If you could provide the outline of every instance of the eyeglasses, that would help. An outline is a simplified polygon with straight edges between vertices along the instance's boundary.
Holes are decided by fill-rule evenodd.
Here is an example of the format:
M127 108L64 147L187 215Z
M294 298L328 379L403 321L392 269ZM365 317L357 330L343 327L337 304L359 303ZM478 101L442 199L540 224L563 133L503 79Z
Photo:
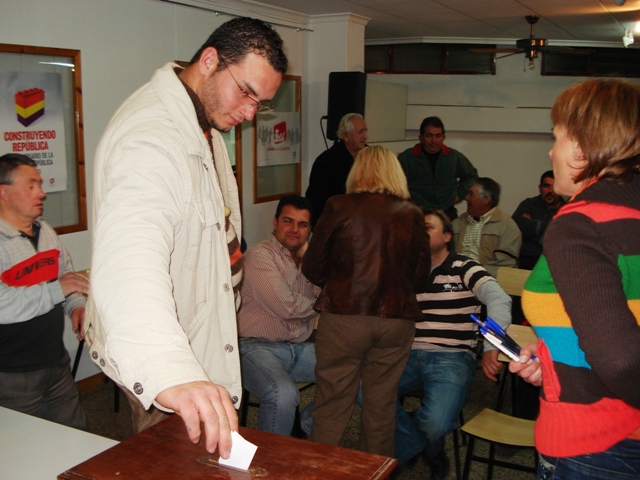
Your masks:
M257 113L266 113L274 110L274 107L270 101L259 101L252 97L247 90L242 87L235 78L231 72L223 57L218 57L223 64L240 90L242 96L249 99L252 103L246 105L250 108L256 108Z

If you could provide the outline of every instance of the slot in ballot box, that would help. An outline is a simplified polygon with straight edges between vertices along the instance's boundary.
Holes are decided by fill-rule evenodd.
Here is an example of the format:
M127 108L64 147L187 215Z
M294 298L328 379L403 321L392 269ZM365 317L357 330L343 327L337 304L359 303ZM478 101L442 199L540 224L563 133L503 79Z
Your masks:
M208 455L203 445L203 440L197 445L192 444L187 435L182 419L177 415L172 416L92 458L60 474L58 480L92 479L97 480L155 479L172 480L188 478L192 480L246 480L254 478L250 473L201 463L198 459ZM244 438L258 447L251 466L260 476L280 480L329 480L346 479L350 480L385 479L396 466L397 460L387 457L315 443L290 437L240 427L239 432ZM218 458L216 453L210 457Z

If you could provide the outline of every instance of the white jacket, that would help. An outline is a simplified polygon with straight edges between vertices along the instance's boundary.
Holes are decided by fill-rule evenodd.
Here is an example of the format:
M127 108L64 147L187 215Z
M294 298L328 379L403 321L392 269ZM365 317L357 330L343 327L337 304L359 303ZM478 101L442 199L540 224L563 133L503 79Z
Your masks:
M87 338L93 359L106 374L135 394L146 409L160 392L167 388L192 381L208 380L226 387L238 406L241 395L241 385L234 298L225 228L224 205L231 209L231 220L239 239L241 235L240 214L236 184L221 135L212 129L215 158L215 168L209 147L198 122L193 104L173 69L178 65L168 64L156 72L151 81L127 99L113 117L98 147L95 161L93 235L90 295L87 310Z

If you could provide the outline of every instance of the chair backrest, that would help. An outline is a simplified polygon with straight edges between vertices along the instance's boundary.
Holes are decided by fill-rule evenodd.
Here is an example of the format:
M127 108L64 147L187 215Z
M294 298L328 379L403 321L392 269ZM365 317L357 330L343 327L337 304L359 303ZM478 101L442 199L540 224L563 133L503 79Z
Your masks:
M532 327L528 326L521 325L515 324L511 324L507 330L508 335L521 347L523 347L533 342L537 342L538 337ZM508 363L510 360L506 355L500 352L498 356L498 360L502 362Z
M531 272L530 270L520 269L508 267L499 267L498 270L496 279L502 288L508 295L517 296L521 296L525 284Z
M515 324L513 324L508 327L507 332L510 337L521 347L528 345L529 343L536 342L538 338L535 332L531 326L527 326Z

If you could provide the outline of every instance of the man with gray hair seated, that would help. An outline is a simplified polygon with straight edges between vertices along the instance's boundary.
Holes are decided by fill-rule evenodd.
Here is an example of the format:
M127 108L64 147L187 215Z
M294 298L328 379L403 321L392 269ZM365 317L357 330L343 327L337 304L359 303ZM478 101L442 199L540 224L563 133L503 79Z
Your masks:
M513 219L498 207L500 196L501 186L494 180L487 177L481 177L473 180L465 198L468 210L453 222L454 243L455 251L469 257L483 265L492 276L496 277L499 266L517 267L519 253L522 240L521 232Z
M337 133L338 139L333 146L318 156L313 165L309 180L309 184L305 196L311 201L313 208L312 225L315 225L323 210L328 197L345 194L345 186L347 177L350 171L357 153L365 147L368 138L367 127L363 116L357 113L348 113L342 117Z

